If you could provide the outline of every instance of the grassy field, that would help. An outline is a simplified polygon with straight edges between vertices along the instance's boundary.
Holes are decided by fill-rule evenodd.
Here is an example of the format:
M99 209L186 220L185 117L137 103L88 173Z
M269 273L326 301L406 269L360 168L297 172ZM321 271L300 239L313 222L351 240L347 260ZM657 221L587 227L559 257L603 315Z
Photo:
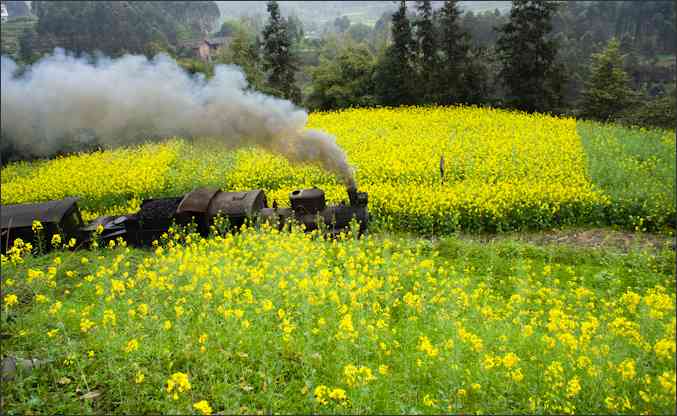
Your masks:
M122 241L89 251L69 252L66 241L42 242L58 246L49 255L17 249L2 259L1 341L3 356L40 360L33 370L18 369L12 381L2 382L2 409L7 414L46 413L408 413L505 413L668 414L675 409L675 259L668 222L675 215L674 132L635 130L572 120L472 108L402 108L312 114L309 125L333 132L357 169L358 184L369 193L374 232L359 240L348 234L335 241L300 232L282 233L263 227L206 239L174 229L151 249L126 248ZM283 206L291 189L315 185L326 189L331 202L347 198L337 179L313 166L294 166L277 156L254 149L226 151L217 143L173 139L168 142L2 167L2 203L35 201L79 195L87 216L134 211L145 197L180 194L202 184L232 190L260 188ZM605 236L638 242L616 248L602 243ZM439 154L447 160L444 184L439 179ZM576 225L580 231L525 232Z
M674 251L667 249L627 252L535 245L508 240L483 243L446 238L436 241L381 235L359 240L327 241L302 234L249 229L237 235L206 240L176 235L151 252L120 247L84 252L58 252L20 263L2 265L5 278L3 332L13 335L2 341L4 352L50 362L2 386L6 413L44 412L85 413L196 412L195 404L205 400L214 412L237 413L299 412L344 413L565 413L658 414L671 412L675 405L675 334Z
M612 201L606 207L605 216L607 223L632 225L638 231L654 230L667 223L675 221L675 174L676 170L674 150L675 149L674 132L670 134L660 130L630 129L591 122L579 122L577 127L588 157L588 169L591 179Z

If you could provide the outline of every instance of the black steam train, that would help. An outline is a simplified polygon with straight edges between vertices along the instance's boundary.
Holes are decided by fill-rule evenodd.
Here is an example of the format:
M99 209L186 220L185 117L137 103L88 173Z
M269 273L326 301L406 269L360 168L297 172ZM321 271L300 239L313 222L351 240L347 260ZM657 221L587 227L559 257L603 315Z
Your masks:
M324 190L316 188L296 190L289 195L291 208L278 208L276 202L269 208L264 190L254 190L242 192L225 192L217 188L204 187L196 189L180 197L160 198L144 200L138 212L119 216L101 216L85 226L77 205L77 197L39 203L11 205L0 205L1 222L0 233L0 247L4 254L17 238L35 245L37 241L32 226L35 219L42 223L41 237L47 249L53 236L58 233L65 242L74 237L80 247L89 245L97 228L104 228L96 238L104 242L122 237L128 244L135 246L149 246L174 224L181 226L194 224L201 235L208 235L217 218L223 218L228 230L237 230L248 220L254 222L267 221L281 230L294 222L304 225L306 231L320 229L326 233L334 235L348 230L353 219L359 224L359 235L366 231L368 223L368 194L353 188L348 188L349 204L344 201L337 205L326 206Z

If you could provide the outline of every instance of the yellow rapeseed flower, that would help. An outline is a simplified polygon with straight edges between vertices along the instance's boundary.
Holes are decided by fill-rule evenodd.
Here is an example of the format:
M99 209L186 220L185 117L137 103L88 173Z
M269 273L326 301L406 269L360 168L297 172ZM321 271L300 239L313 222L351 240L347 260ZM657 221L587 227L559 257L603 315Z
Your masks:
M212 409L206 400L201 400L193 405L193 409L194 408L199 411L204 415L208 415L212 414L213 410Z

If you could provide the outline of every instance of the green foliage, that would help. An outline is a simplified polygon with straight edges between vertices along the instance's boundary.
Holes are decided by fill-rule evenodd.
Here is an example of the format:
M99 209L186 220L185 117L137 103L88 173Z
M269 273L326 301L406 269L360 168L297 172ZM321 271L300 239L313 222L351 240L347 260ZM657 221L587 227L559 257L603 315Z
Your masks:
M419 0L417 7L419 15L416 24L415 41L417 44L417 58L419 77L421 84L420 90L424 100L428 102L438 87L435 75L438 65L436 34L433 19L432 4L430 0Z
M202 74L207 78L211 78L214 73L214 69L213 64L194 58L184 58L178 60L177 63L185 70L191 75Z
M34 34L38 19L26 17L19 17L0 24L0 47L2 55L9 56L16 59L20 57L20 38L28 31Z
M444 58L437 72L438 90L438 102L444 104L451 104L464 101L466 88L463 77L465 73L472 76L477 74L469 74L466 67L468 56L468 35L460 29L459 20L461 13L456 0L446 0L440 11L439 18L439 25L441 30L440 43L440 49Z
M387 105L395 105L411 104L417 102L416 91L416 73L414 64L415 52L415 45L409 20L406 15L407 9L406 2L402 0L397 11L392 15L392 32L393 44L386 49L385 53L379 60L375 75L376 93L381 103Z
M127 52L134 53L145 53L147 43L155 42L165 49L175 47L182 38L200 36L209 31L219 16L215 3L208 1L186 2L176 1L158 2L146 1L83 1L64 1L62 2L39 2L38 7L39 22L37 29L41 37L55 37L56 45L77 52L91 52L98 50L108 55L116 56Z
M616 121L623 124L638 126L645 126L662 128L667 129L675 129L677 120L675 96L675 86L664 96L652 99L646 97L636 105L624 110L616 117Z
M347 32L351 39L359 43L368 41L368 40L372 34L372 28L364 23L354 23L356 24L351 24Z
M629 79L623 68L623 58L620 53L618 39L612 38L602 53L594 54L590 72L590 79L586 82L582 97L581 107L583 116L602 120L610 120L632 103L633 93L629 86Z
M510 106L527 111L546 111L551 109L555 106L558 99L554 90L548 87L548 77L555 76L553 64L557 51L554 41L546 38L552 27L550 20L555 8L552 3L542 0L514 0L509 22L500 28L500 37L497 42L497 50L503 65L500 74L508 90L507 101Z
M435 241L394 236L375 236L328 241L298 232L280 233L249 228L237 234L204 240L184 232L171 233L154 251L115 247L74 253L62 250L40 257L27 256L23 263L2 265L7 276L2 295L13 294L18 303L3 303L3 355L40 359L44 363L30 371L17 370L16 379L2 383L3 410L9 414L42 413L152 413L195 414L194 404L205 399L214 413L411 413L527 413L571 402L580 413L611 414L607 403L625 398L639 411L667 415L675 405L668 376L674 375L674 358L653 348L660 340L673 341L670 321L674 315L674 253L665 248L654 251L589 250L550 245L542 247L513 240L486 243L450 237ZM563 386L574 378L582 388L565 398L568 389L543 382L547 369L557 362L562 370L555 380ZM349 399L345 404L328 399L323 406L315 393L318 386L342 387ZM167 381L177 372L185 373L191 387L172 398ZM373 378L356 385L346 378L348 364L369 369ZM621 376L621 361L637 362L630 379ZM641 388L653 397L651 404L641 400ZM618 322L626 323L629 331L618 331ZM637 346L637 338L652 348ZM510 377L517 368L521 377Z
M476 13L469 9L463 13L459 20L461 29L466 32L469 36L468 40L472 47L478 48L479 47L487 48L494 47L500 33L495 29L507 24L508 18L506 13L501 14L494 11L487 11Z
M333 25L337 32L342 33L346 32L350 26L351 24L350 19L346 16L340 16L342 17L337 17L334 21Z
M331 60L321 57L321 63L313 72L312 92L306 102L311 108L325 110L340 108L371 106L375 104L373 79L372 79L375 66L375 60L365 45L350 45L340 51L336 59Z
M577 122L577 128L587 155L589 173L593 183L610 196L611 202L605 210L606 223L643 231L660 229L669 223L674 223L676 213L675 202L675 130L662 130L638 128L627 128L611 124L603 124L587 121Z
M22 62L29 64L33 62L37 59L37 55L34 50L34 29L25 28L19 38L19 57Z
M214 35L221 37L227 37L232 36L240 30L241 26L240 22L233 20L225 20L222 25L219 31Z
M302 21L295 15L290 15L287 19L287 29L290 40L292 47L297 46L301 43L304 37L304 30Z
M294 76L296 69L291 49L291 44L286 21L280 16L279 5L273 0L268 2L267 8L270 15L268 22L263 32L264 67L268 73L268 78L267 82L268 90L276 95L290 100L296 103L301 102L301 96L300 89L295 85Z

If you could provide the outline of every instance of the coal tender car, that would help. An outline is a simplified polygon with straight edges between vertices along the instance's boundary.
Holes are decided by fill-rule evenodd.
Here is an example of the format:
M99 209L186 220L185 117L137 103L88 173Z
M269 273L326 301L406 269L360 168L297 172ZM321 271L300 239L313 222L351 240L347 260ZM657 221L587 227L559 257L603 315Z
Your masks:
M4 254L17 237L36 246L37 241L32 229L33 221L38 220L43 224L42 237L46 249L54 234L60 234L63 242L75 237L80 247L89 244L95 231L102 226L103 232L97 237L104 242L122 237L129 244L136 246L149 246L174 224L181 225L195 224L199 233L205 237L217 218L223 218L229 230L236 230L248 220L255 222L267 221L281 230L293 223L299 223L305 226L306 231L320 229L327 234L334 235L348 230L353 219L358 222L360 235L366 231L368 223L368 194L353 188L348 189L349 204L344 201L337 205L326 205L324 190L316 188L296 190L289 195L291 208L278 208L276 202L269 208L264 190L254 190L242 192L225 192L217 188L203 187L194 190L180 197L160 198L144 200L138 212L120 216L102 216L85 226L77 206L77 198L67 198L62 200L28 204L0 205L1 222L0 233L0 246Z

